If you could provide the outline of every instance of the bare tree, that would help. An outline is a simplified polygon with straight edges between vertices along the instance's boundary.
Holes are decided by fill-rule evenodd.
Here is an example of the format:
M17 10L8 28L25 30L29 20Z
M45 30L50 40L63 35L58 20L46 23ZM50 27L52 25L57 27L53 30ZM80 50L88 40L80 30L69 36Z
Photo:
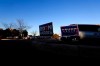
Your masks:
M37 34L37 31L35 31L31 32L31 33L33 37L33 39L35 39Z
M12 23L8 24L4 23L1 24L5 27L4 28L8 29L9 28L14 28L14 24Z
M37 35L37 31L33 31L32 34L34 37Z
M29 26L24 24L24 21L21 19L17 19L17 26L16 24L17 28L15 29L18 29L20 33L20 36L22 34L23 30L27 30L31 27Z
M22 36L22 34L24 30L27 30L31 27L29 26L24 24L24 23L23 19L17 19L17 24L12 23L6 24L8 23L2 23L2 24L6 29L11 28L11 29L15 29L19 30L21 38Z

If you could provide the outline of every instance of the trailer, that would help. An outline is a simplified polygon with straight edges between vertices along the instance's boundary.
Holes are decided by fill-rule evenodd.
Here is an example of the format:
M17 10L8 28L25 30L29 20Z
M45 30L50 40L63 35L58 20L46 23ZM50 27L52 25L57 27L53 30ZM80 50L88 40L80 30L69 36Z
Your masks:
M90 39L88 40L93 39L100 39L100 25L88 24L71 24L67 26L61 26L61 40L64 41L74 41L85 40Z

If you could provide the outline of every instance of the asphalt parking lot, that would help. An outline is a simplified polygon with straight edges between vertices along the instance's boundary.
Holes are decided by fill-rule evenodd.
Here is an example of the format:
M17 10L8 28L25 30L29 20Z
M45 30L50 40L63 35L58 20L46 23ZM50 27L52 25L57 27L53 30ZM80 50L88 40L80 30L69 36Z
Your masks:
M51 57L58 57L56 56L63 58L77 58L84 59L95 58L99 59L100 57L100 46L89 45L85 45L81 44L83 45L79 44L81 45L77 44L73 44L63 43L59 43L55 41L56 42L51 42L47 43L49 42L46 42L42 41L44 42L39 41L29 40L1 40L0 43L0 50L1 48L0 52L10 53L14 52L12 53L23 55L23 54L27 55L27 54L31 56L36 57L36 56L41 58L42 57L50 56Z

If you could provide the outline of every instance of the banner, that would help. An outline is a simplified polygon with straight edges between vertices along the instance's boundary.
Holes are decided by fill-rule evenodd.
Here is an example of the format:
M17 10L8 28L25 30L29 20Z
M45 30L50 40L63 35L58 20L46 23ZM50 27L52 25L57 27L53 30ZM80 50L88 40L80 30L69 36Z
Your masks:
M48 23L47 23L39 26L40 36L52 36L53 34L53 27L52 22Z

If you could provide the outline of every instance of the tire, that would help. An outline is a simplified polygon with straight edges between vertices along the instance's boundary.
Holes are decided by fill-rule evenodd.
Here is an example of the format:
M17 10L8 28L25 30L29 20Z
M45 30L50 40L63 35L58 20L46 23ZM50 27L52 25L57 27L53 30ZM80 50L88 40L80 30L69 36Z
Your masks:
M61 37L61 41L64 42L71 42L72 40L72 38L68 37L69 38Z
M75 37L75 41L80 41L80 38L79 37Z
M61 41L64 41L65 43L66 39L65 37L61 37Z

